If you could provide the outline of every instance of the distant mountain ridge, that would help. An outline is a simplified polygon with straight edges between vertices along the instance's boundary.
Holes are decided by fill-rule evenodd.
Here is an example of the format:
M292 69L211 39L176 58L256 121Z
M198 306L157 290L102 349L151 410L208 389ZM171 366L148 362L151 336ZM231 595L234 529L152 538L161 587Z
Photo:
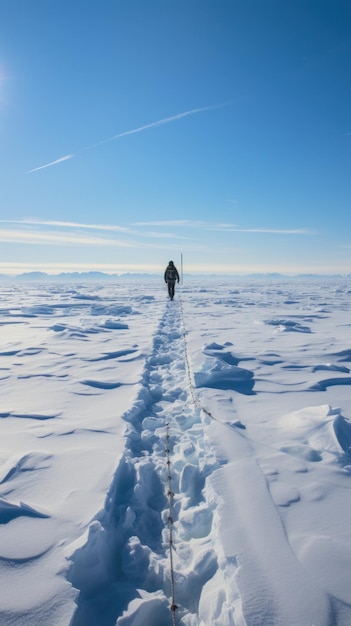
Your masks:
M67 281L71 282L78 281L93 281L105 281L125 279L147 279L160 277L158 274L138 273L108 274L103 272L92 271L90 272L63 272L56 274L49 274L45 272L27 272L16 275L10 275L0 274L0 280L9 281L37 282L40 281Z
M159 280L163 279L163 272L157 273L132 273L112 274L96 271L90 271L88 272L63 272L56 274L48 274L44 272L27 272L16 275L12 275L0 274L0 281L5 282L39 282L43 281L47 282L51 281L58 282L91 282L125 280ZM277 273L254 273L242 275L236 274L197 274L185 273L185 279L214 279L221 280L225 279L240 280L257 279L280 280L305 279L321 279L332 280L336 278L341 279L351 279L351 274L336 274L332 275L318 274L300 274L292 275Z

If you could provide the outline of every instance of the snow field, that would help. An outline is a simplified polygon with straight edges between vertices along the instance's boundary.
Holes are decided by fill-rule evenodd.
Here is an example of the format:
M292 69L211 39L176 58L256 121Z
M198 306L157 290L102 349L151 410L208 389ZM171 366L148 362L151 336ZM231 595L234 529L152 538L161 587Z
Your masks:
M139 626L346 626L351 621L351 595L348 574L351 564L350 535L351 413L350 394L350 290L347 281L244 281L193 283L178 290L174 301L169 303L159 283L150 281L139 295L135 284L63 285L3 285L0 306L0 578L1 582L0 623L9 626ZM171 613L173 599L178 608Z

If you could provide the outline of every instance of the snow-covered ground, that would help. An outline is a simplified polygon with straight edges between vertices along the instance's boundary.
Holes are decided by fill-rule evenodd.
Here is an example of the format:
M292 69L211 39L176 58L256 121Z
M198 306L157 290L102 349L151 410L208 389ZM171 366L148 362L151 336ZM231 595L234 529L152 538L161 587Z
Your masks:
M186 282L170 303L161 283L37 284L4 283L0 288L0 589L0 626L284 626L346 626L351 624L351 396L351 355L350 282L346 280L239 280Z

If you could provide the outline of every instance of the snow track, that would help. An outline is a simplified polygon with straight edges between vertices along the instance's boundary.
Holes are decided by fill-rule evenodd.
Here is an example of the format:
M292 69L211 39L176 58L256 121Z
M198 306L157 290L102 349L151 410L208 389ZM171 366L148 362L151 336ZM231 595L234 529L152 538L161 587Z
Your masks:
M79 590L78 607L70 626L165 626L173 623L185 626L194 626L210 623L214 626L245 625L234 580L235 559L230 558L226 564L218 540L216 508L218 504L207 479L221 466L213 453L204 430L210 419L194 403L186 357L179 302L168 302L153 342L153 350L145 365L142 386L137 400L123 418L128 422L124 450L108 494L104 509L90 526L88 540L73 554L70 581ZM172 500L172 518L170 518L170 496ZM171 608L174 601L178 609ZM171 583L174 578L174 595Z

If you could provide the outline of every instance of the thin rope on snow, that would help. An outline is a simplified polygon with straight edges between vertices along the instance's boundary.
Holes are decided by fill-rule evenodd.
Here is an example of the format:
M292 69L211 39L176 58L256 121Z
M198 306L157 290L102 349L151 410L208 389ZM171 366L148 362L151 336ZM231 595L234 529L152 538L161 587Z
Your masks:
M178 607L175 600L175 583L173 555L174 546L173 533L174 518L173 513L174 493L172 487L171 460L170 439L170 426L168 422L166 425L166 448L167 480L167 497L169 502L168 525L169 557L171 596L171 602L170 606L172 622L172 626L176 626L176 611ZM190 360L186 336L186 331L184 321L182 302L181 298L179 298L180 315L183 331L184 352L188 382L191 398L193 405L212 419L220 423L224 426L228 426L216 418L200 403L196 396L194 387L191 376L191 371Z
M171 605L170 607L172 619L172 626L176 626L176 621L175 614L178 607L175 602L175 588L174 575L173 552L173 505L174 493L172 489L171 461L170 456L170 448L169 441L170 437L169 430L169 425L167 422L166 429L166 452L167 474L167 485L168 483L167 495L169 502L168 527L169 533L169 548L170 570L171 594Z
M228 426L229 425L219 420L207 409L200 402L196 396L194 386L192 381L191 372L190 360L187 341L186 336L186 330L184 320L183 307L181 297L179 297L180 307L180 313L183 330L184 349L186 365L187 376L189 385L190 393L194 406L205 413L209 417L213 420L216 421L224 426Z

